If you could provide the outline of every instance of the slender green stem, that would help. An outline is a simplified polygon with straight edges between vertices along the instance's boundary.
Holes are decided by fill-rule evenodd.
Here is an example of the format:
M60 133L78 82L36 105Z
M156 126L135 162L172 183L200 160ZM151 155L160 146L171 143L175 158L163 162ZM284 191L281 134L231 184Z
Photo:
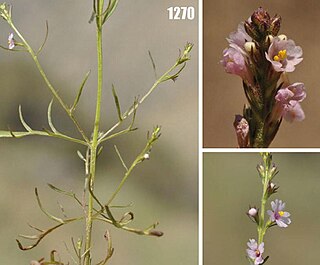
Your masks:
M151 148L153 143L159 138L160 134L159 135L160 129L160 127L156 127L153 132L151 137L144 148L136 158L126 172L120 183L117 188L111 196L107 203L106 202L106 206L109 206L114 199L122 188L127 179L133 170L138 164L144 160L144 156Z
M156 80L152 86L144 96L122 115L122 120L120 120L115 124L106 132L99 138L99 143L103 142L114 137L106 137L119 126L121 125L124 120L134 113L134 112L149 96L155 89L159 84L167 80L167 76L180 64L177 62L169 69L157 80Z
M67 105L62 99L55 88L52 85L46 75L39 61L37 56L31 47L11 21L8 21L9 24L22 41L24 45L30 54L36 65L43 79L53 95L60 104L75 125L77 129L83 138L86 142L90 142L89 141L84 132L77 121Z
M268 183L266 180L263 186L263 195L261 201L260 215L259 219L258 236L258 243L259 245L262 241L263 243L263 239L266 229L264 220L265 214L265 207L267 200L267 191Z
M97 34L96 32L97 40L97 53L98 75L97 92L96 109L94 126L90 152L90 176L89 180L90 182L89 187L93 189L94 185L96 170L96 162L99 130L100 124L101 103L103 80L103 64L102 41L102 16L104 4L104 0L98 0L97 3L97 13L96 17L97 27ZM91 193L89 193L88 211L86 221L86 233L85 252L84 265L91 265L91 245L92 231L93 213L93 209L94 199Z
M267 227L265 223L265 206L268 199L268 187L271 176L270 173L270 167L271 155L270 153L266 153L262 155L264 165L263 182L263 191L261 200L261 204L259 220L258 231L258 244L262 243Z

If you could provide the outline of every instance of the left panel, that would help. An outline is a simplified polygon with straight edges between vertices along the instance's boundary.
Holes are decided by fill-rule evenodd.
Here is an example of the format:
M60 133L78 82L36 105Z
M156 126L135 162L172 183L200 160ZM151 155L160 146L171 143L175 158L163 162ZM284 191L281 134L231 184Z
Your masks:
M180 9L179 19L170 18L171 6L175 17L182 1L120 1L102 28L102 48L103 60L99 61L97 55L97 26L92 1L34 0L30 1L12 0L10 6L1 4L0 43L5 49L0 50L1 80L0 129L2 158L0 162L0 209L2 217L0 223L0 264L30 264L37 265L54 260L60 264L168 264L194 265L198 263L197 243L198 233L198 176L197 161L198 139L198 0L184 1L184 6L189 8L184 18L184 10ZM108 9L108 1L94 0L97 14L102 3ZM35 241L21 238L19 234L36 235ZM15 238L21 242L21 248L30 248L37 243L30 251L20 251ZM44 231L64 223L46 235ZM37 197L41 203L43 212L38 208ZM92 222L92 229L89 233L88 224ZM110 6L119 2L111 0ZM29 223L38 229L29 228ZM101 12L101 17L105 16L107 12ZM76 217L79 221L69 221ZM62 107L59 98L65 103ZM41 52L37 53L44 42Z

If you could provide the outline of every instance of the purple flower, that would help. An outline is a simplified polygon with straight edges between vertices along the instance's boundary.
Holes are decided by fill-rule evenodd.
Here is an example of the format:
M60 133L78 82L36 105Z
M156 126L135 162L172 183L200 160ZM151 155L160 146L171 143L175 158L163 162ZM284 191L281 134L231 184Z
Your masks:
M238 142L239 148L248 147L249 143L249 125L246 119L240 115L236 115L235 118L234 125L233 123L236 133Z
M247 75L247 68L245 63L245 59L242 53L238 50L232 47L228 48L226 48L223 52L223 59L220 61L225 69L226 72L229 73L237 75L243 78L244 79Z
M15 46L15 42L13 33L10 33L8 37L8 46L9 44L8 48L10 49L13 49Z
M305 88L303 83L295 83L287 87L279 89L275 97L276 105L274 110L274 114L276 119L283 117L289 122L298 121L302 121L305 117L304 113L299 102L301 102L305 99L306 95Z
M300 46L296 46L293 40L286 40L274 37L266 55L266 60L270 61L275 71L280 72L293 72L295 69L295 65L299 64L303 60L302 55L302 50Z
M290 213L283 211L285 207L285 203L282 203L282 201L277 199L276 200L271 202L272 211L270 210L267 211L268 215L270 216L270 220L273 222L276 222L277 225L284 228L288 226L291 222L290 217L289 219Z
M244 27L244 23L243 22L238 25L237 31L230 33L229 38L227 38L228 43L229 41L230 46L237 49L237 47L243 50L244 48L245 43L249 41L249 42L253 40L252 39L246 32Z
M253 260L255 265L261 264L265 261L264 260L262 256L262 255L264 251L264 245L263 241L258 247L258 243L254 240L256 239L249 239L249 241L247 244L248 248L249 247L246 251L249 258Z

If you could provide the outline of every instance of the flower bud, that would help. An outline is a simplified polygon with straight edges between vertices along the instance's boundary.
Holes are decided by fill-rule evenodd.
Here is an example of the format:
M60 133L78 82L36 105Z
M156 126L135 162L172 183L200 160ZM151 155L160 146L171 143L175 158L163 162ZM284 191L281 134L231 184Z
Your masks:
M270 168L271 179L273 179L277 173L278 173L277 168L273 162L271 169Z
M287 40L288 39L286 35L282 34L281 34L277 37L281 40Z
M280 29L281 23L281 17L277 15L271 18L268 12L264 10L264 9L260 7L253 13L251 17L251 21L246 21L245 25L245 29L249 36L252 37L255 41L260 42L265 40L268 35L276 36Z
M249 209L246 214L247 214L247 215L252 221L257 223L258 225L259 221L259 213L258 215L259 210L255 207L249 207Z
M270 45L274 37L272 35L268 35L266 38L266 42Z
M260 176L263 177L264 173L264 169L265 170L262 164L258 164L260 165L257 165L257 171L258 171Z
M261 29L265 28L266 29L267 24L270 19L270 15L261 7L260 7L252 14L251 18L253 25L255 25L256 28Z
M143 158L147 160L151 159L150 158L150 156L147 152L146 154L144 154Z
M246 42L244 45L245 50L249 53L251 53L251 51L254 52L257 50L256 47L255 43L253 42Z
M248 211L248 215L250 215L252 217L256 216L258 212L256 208L250 208Z
M276 15L271 19L270 32L273 36L276 36L278 33L280 29L281 25L281 17Z
M273 182L269 182L268 185L267 190L268 196L269 198L272 194L276 193L279 188L279 187L274 184Z

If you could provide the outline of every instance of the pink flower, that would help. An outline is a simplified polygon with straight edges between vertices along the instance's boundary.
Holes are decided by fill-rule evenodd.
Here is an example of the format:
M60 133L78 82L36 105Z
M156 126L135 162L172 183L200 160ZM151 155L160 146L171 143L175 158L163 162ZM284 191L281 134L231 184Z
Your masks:
M258 243L254 240L256 239L249 239L249 241L247 244L248 248L246 251L249 258L253 261L255 265L261 264L265 261L264 260L262 256L262 255L264 251L264 245L263 241L262 243L258 245Z
M268 50L268 53L266 53L266 59L271 62L272 65L275 71L280 72L293 72L295 69L295 65L299 64L303 59L302 57L301 59L302 54L302 50L300 46L296 46L293 40L287 40L279 39L278 37L274 37L276 38L273 38L272 42Z
M244 27L244 23L243 22L238 25L237 31L230 33L229 38L227 38L228 43L229 41L230 46L237 49L237 47L243 50L244 48L245 43L249 41L252 41L252 39L246 32Z
M285 207L285 203L284 203L280 200L276 199L276 200L271 202L272 211L270 210L267 211L268 215L270 216L270 220L273 222L275 222L278 226L282 228L286 228L291 222L290 215L290 213L283 211Z
M223 59L220 61L225 69L226 72L229 73L237 75L244 79L247 75L247 68L245 63L245 59L241 52L238 50L232 47L228 48L226 48L223 52Z
M276 105L274 111L275 118L284 117L287 121L291 122L296 121L302 121L305 117L304 113L299 102L301 102L305 99L306 95L305 88L303 83L295 83L287 87L279 89L275 97Z
M289 87L279 89L275 98L278 101L287 104L292 100L294 100L300 102L301 102L306 98L306 94L304 84L299 82L297 82L287 86Z

